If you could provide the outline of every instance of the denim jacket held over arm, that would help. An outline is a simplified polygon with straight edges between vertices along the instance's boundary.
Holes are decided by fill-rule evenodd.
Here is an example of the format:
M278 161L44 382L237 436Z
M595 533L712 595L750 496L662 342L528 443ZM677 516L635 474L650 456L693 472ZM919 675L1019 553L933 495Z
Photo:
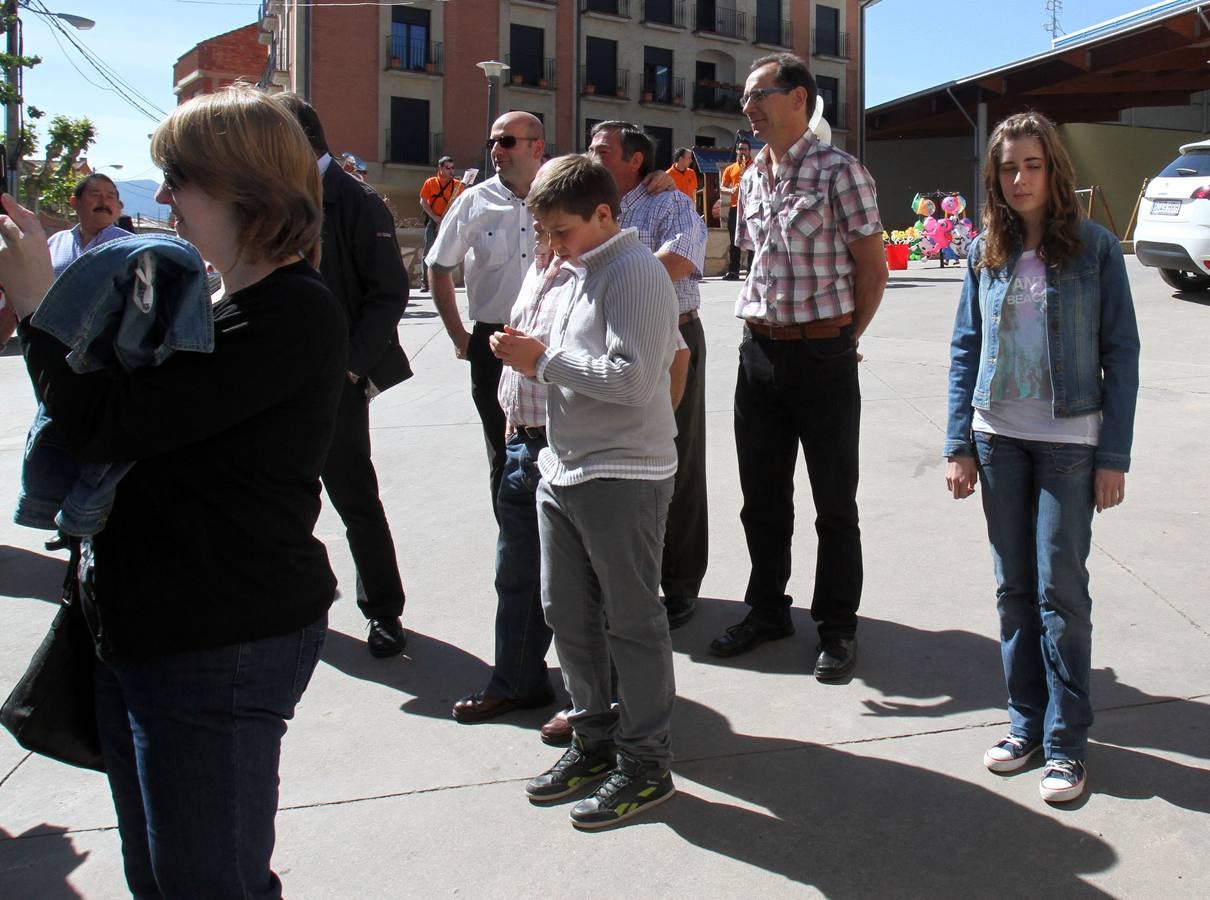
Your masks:
M172 235L145 235L106 242L81 255L58 277L29 324L56 337L68 349L67 362L82 377L109 369L123 371L158 365L175 351L212 352L214 344L213 319L203 262L193 246ZM79 463L56 432L52 411L40 404L27 438L21 484L14 521L27 527L58 530L81 538L97 534L104 526L119 482L133 462Z
M1099 225L1084 220L1078 254L1059 270L1047 268L1046 327L1054 417L1059 418L1101 411L1102 422L1095 467L1128 472L1138 386L1139 338L1130 288L1118 239ZM970 262L957 311L951 349L948 402L948 423L944 451L945 456L973 456L972 408L989 409L991 386L999 350L999 328L1005 295L1022 250L1019 246L1002 269L976 268L984 243L978 237L969 251Z

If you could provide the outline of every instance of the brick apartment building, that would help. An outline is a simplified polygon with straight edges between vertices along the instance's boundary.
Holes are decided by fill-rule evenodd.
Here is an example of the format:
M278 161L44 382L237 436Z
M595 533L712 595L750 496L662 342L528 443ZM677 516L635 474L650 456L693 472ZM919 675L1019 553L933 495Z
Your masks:
M260 38L262 32L257 22L202 41L180 57L173 66L174 91L180 104L200 94L210 93L239 80L256 83L266 68L269 51Z
M498 98L498 111L526 110L543 120L552 152L584 150L588 130L598 121L623 117L639 124L655 139L658 165L667 166L675 146L729 146L737 129L748 127L738 101L751 61L759 56L788 48L808 60L818 81L835 145L854 148L859 108L859 0L422 0L394 5L312 5L290 0L262 0L258 26L269 53L260 83L296 92L309 99L321 114L333 152L353 152L368 163L368 180L392 198L401 215L418 215L415 194L441 154L450 154L461 167L482 167L488 103L486 77L477 62L495 60L509 64Z

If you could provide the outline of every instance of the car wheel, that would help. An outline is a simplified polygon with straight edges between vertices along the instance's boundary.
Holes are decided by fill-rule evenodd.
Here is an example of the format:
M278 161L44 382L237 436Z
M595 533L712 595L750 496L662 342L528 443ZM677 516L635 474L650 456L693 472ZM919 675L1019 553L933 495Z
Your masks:
M1165 283L1180 291L1204 291L1210 289L1210 277L1199 273L1183 271L1174 269L1160 269L1159 274Z

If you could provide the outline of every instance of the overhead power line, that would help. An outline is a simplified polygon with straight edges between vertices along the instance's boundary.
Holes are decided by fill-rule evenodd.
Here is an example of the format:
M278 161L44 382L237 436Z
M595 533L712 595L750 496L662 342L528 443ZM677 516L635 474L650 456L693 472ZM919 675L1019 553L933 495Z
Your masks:
M47 14L43 19L52 27L52 37L55 31L70 44L76 51L110 86L109 90L113 91L133 108L154 122L158 122L168 114L161 109L149 98L128 82L111 66L98 56L57 20L41 0L31 0L31 6L35 7ZM75 64L67 50L63 49L68 60L87 82L102 89L107 89L87 78ZM56 35L56 42L63 47L62 43Z

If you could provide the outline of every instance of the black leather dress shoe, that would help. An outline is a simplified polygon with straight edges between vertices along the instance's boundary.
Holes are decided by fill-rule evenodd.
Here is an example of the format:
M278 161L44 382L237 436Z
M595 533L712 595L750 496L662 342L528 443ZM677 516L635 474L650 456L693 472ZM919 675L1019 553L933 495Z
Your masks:
M669 628L676 629L687 623L693 616L696 610L696 597L665 597L663 601L667 613Z
M398 617L391 619L370 619L369 624L369 631L367 642L370 653L376 657L386 657L396 655L403 651L407 642L407 635Z
M815 676L818 681L825 682L842 680L851 674L855 666L857 658L856 639L831 637L823 640L818 649L818 656L815 667Z
M488 720L518 709L530 709L545 706L555 701L553 690L527 697L512 697L496 692L484 690L465 697L456 702L452 709L453 718L462 723L474 723Z
M769 624L749 614L742 622L727 629L724 634L712 642L709 649L712 655L723 657L731 657L745 653L768 641L784 638L794 634L793 624L788 620L781 624Z

